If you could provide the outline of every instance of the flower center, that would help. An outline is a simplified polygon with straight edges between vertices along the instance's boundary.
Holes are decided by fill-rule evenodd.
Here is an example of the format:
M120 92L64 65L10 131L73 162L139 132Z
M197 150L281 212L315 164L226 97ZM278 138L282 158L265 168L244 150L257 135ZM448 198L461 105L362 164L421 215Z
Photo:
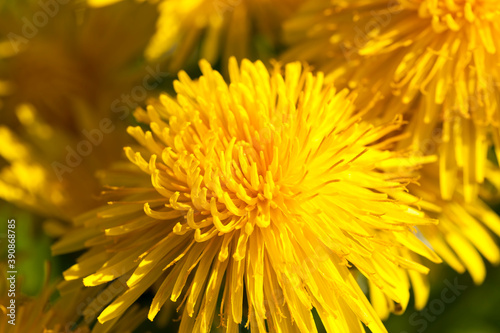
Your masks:
M205 196L203 188L207 189L207 197L211 197L210 204L210 211L215 220L231 219L233 223L226 224L224 228L218 228L228 231L234 227L249 214L254 216L257 226L262 227L267 227L271 219L271 210L277 207L275 201L281 192L278 183L282 176L281 166L279 165L280 153L277 148L281 142L279 132L273 130L272 125L268 123L259 130L250 127L243 136L237 134L230 139L226 133L212 131L213 138L207 137L208 146L213 145L215 149L206 156L204 170L194 183L195 193L192 197L194 201Z

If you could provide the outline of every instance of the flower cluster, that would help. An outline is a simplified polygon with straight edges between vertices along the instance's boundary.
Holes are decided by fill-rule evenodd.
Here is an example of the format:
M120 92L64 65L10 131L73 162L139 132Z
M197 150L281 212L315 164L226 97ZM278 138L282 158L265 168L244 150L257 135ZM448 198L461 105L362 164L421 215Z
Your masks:
M36 298L19 289L18 328L0 321L1 332L144 332L152 325L168 331L191 332L363 332L388 332L382 321L409 308L425 309L432 290L429 276L443 261L460 274L468 270L473 282L480 285L486 277L486 262L500 264L500 217L489 205L498 201L500 184L500 3L490 0L110 0L0 3L0 84L0 197L37 217L33 229L51 237L51 256L66 255L53 267L64 280L58 284L59 297L47 283ZM1 295L0 309L5 313L10 300Z

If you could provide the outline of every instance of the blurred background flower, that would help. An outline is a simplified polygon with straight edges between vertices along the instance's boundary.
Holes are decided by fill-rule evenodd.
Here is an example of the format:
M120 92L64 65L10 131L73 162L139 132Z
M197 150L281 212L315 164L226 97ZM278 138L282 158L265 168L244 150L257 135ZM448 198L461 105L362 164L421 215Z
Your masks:
M0 26L2 37L0 65L2 121L0 128L0 138L4 144L0 149L0 197L47 217L68 220L96 205L99 186L94 173L119 156L126 139L120 132L130 123L112 107L148 74L142 53L147 43L147 36L153 33L156 10L152 5L126 2L105 8L86 8L84 2L52 2L42 3L26 1L15 4L8 2L1 9L2 20ZM138 27L127 24L133 18Z
M267 60L274 56L281 45L281 23L305 0L149 0L158 5L159 17L156 24L157 30L145 51L146 57L151 61L157 61L161 59L167 62L169 71L177 73L178 70L196 66L199 59L204 59L215 65L220 65L227 75L226 67L229 57L233 56L240 60L247 58L253 60ZM100 7L123 0L87 0L91 6Z
M285 61L298 60L306 61L325 73L330 81L341 87L357 88L363 91L361 103L371 103L378 99L384 99L377 111L373 111L372 115L389 119L402 112L410 123L407 130L411 134L408 140L415 150L424 152L426 139L430 137L436 128L442 129L442 140L439 145L440 167L440 186L443 199L451 199L457 185L461 183L465 199L470 202L478 195L478 184L483 184L487 151L494 143L498 146L500 117L498 100L500 91L500 60L498 39L500 32L498 21L500 14L499 3L490 1L458 1L430 0L408 1L343 1L309 0L284 24L285 39L290 48L281 56ZM457 182L457 176L463 178L463 182Z

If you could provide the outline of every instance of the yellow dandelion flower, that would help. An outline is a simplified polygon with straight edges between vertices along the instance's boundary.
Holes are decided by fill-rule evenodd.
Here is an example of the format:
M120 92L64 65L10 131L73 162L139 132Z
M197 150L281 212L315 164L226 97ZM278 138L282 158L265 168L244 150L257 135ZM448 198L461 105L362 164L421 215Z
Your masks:
M125 152L132 163L109 175L109 205L83 215L75 221L79 227L53 246L55 254L91 247L89 252L64 274L67 281L83 279L86 286L100 285L121 278L127 278L128 289L114 300L98 317L103 323L121 314L156 281L161 281L148 314L151 321L163 305L183 311L180 332L209 332L217 307L225 332L236 332L247 314L246 326L256 331L286 331L317 332L311 311L314 307L329 332L363 332L363 322L374 332L386 331L348 268L354 266L386 295L405 308L409 298L407 270L426 274L428 269L404 255L413 252L439 263L439 258L415 236L411 227L436 223L401 201L392 199L387 192L404 193L405 186L411 179L389 171L408 161L403 155L388 150L395 138L384 139L401 126L400 118L379 128L360 121L353 104L354 96L346 90L337 93L331 85L325 85L322 74L315 75L296 62L269 72L262 62L243 61L240 69L234 57L229 62L230 84L204 60L200 62L202 76L194 81L183 71L175 83L176 99L164 94L145 110L136 110L136 120L149 124L150 130L132 126L128 132L141 144L140 148L126 148Z
M179 70L190 60L206 59L213 64L220 62L225 66L229 57L234 56L238 58L264 59L270 57L279 40L281 28L281 24L303 0L182 0L154 0L149 2L157 3L160 14L157 24L157 32L151 40L146 52L146 57L153 61L166 57L169 62L169 70L175 72ZM105 6L118 0L87 0L91 6Z
M463 174L464 196L469 203L477 196L477 184L484 181L484 167L490 132L496 145L500 144L499 122L500 118L499 88L500 76L500 5L499 1L459 0L341 1L311 0L285 25L286 37L291 48L284 58L307 61L326 73L336 84L365 89L367 98L378 92L390 101L378 112L387 118L404 111L411 123L412 143L417 150L425 149L422 144L435 127L443 127L443 142L440 146L440 175L441 191L443 199L451 199L457 184L457 174Z

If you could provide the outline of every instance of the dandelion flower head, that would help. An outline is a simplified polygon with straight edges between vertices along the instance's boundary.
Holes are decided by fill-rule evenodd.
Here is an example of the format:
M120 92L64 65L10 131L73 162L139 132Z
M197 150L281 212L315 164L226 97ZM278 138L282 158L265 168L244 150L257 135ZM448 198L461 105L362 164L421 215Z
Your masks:
M169 70L176 72L187 65L194 64L200 59L205 59L214 65L220 61L225 67L230 56L234 56L238 59L248 58L253 59L266 59L272 56L280 40L281 24L304 0L182 0L154 0L149 2L158 4L158 8L160 15L157 22L157 30L145 52L146 57L152 61L167 59ZM102 0L88 0L90 6L103 6L116 1Z
M462 175L465 199L470 203L477 195L478 185L484 181L486 154L489 145L494 142L497 146L500 142L499 122L500 42L500 5L497 1L481 0L467 1L463 0L375 1L334 1L312 0L285 24L286 37L291 48L284 57L307 61L324 72L339 85L366 89L366 96L372 96L376 93L383 95L387 104L372 114L390 117L402 111L410 122L409 131L412 135L411 143L416 150L425 150L424 143L434 128L443 128L443 142L440 146L440 174L441 192L444 199L450 200L457 185L457 175Z
M311 309L316 310L328 331L363 332L363 322L374 332L386 331L358 285L350 268L354 266L389 298L405 307L409 299L406 271L427 274L427 268L402 255L406 251L440 262L438 257L414 235L412 226L436 223L403 201L394 199L388 193L403 193L411 179L392 172L401 163L409 163L403 154L389 150L395 139L387 136L402 126L400 117L379 128L362 122L354 106L354 95L345 90L337 92L331 85L325 85L322 73L315 75L297 62L270 71L260 62L242 61L240 67L232 57L229 64L230 84L204 60L200 62L202 76L196 81L181 71L175 84L176 98L163 95L144 110L136 110L137 121L150 125L147 131L140 127L128 128L141 147L124 149L132 164L108 175L110 187L105 193L115 198L106 206L80 216L76 222L79 227L52 247L56 254L90 247L78 263L64 273L67 280L81 279L88 286L104 284L121 276L128 276L128 290L114 300L99 316L101 323L111 320L122 313L155 282L161 282L148 313L151 321L164 305L182 312L180 332L209 332L217 308L225 331L237 332L240 323L254 330L317 332Z

